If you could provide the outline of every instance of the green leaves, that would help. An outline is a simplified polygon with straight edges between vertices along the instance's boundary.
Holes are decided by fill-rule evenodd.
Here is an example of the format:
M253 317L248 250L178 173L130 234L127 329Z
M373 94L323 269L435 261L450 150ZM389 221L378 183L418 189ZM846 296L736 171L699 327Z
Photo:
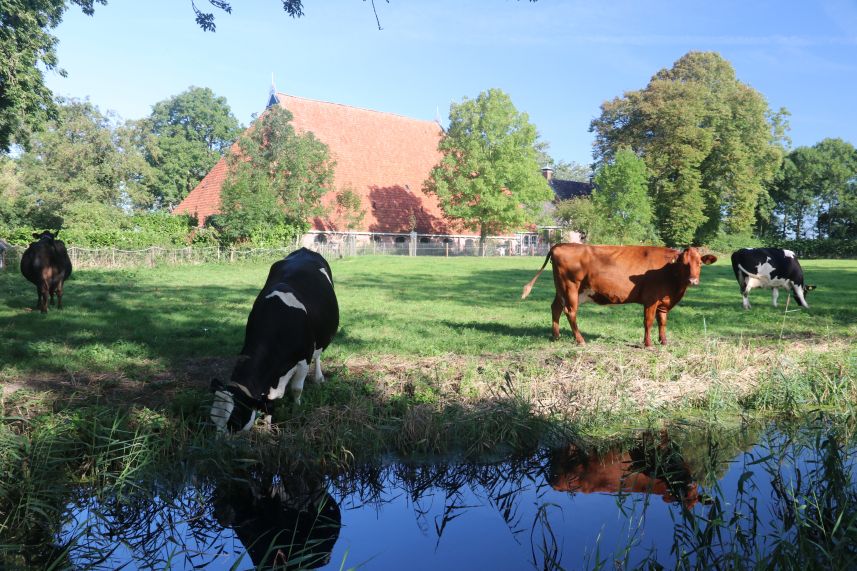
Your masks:
M236 151L229 156L229 174L221 191L222 213L215 221L226 241L235 242L249 240L254 236L265 236L265 240L269 240L268 234L261 230L268 227L285 226L293 230L277 230L276 236L287 234L294 236L308 229L308 219L325 214L320 199L333 182L334 162L330 159L328 148L311 133L297 134L291 124L292 114L281 107L272 107L238 140Z
M627 93L622 97L603 103L601 116L593 120L590 129L596 133L595 154L598 163L610 162L621 147L628 146L643 158L651 174L649 192L656 206L658 232L667 244L676 245L705 241L721 233L748 234L754 227L756 207L779 167L783 152L781 145L785 128L785 112L772 113L762 95L738 80L730 63L714 52L691 52L676 61L672 68L659 71L644 89Z
M479 231L482 238L521 227L534 220L543 203L551 200L552 194L544 178L540 175L536 149L537 132L525 113L518 113L507 94L498 89L490 89L471 100L466 98L460 103L451 105L449 127L438 147L443 156L439 164L432 170L423 190L438 197L441 207L447 216L458 221L466 228Z

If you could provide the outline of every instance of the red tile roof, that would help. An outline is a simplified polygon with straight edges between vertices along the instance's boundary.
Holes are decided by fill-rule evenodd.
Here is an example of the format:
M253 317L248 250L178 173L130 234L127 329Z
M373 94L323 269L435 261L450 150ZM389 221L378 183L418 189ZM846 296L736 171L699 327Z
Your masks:
M378 232L408 232L414 224L417 232L424 233L462 232L445 219L435 197L424 194L421 189L424 181L441 156L436 148L443 131L437 122L414 119L397 115L281 94L277 94L278 103L294 115L293 124L298 132L313 132L317 138L328 145L332 157L336 162L334 182L335 190L351 189L359 195L366 213L358 230ZM173 212L197 214L201 224L206 217L220 210L220 190L228 168L223 157L198 185L176 208ZM344 230L336 220L316 218L312 222L316 230ZM332 205L336 191L331 191L322 198L324 205Z

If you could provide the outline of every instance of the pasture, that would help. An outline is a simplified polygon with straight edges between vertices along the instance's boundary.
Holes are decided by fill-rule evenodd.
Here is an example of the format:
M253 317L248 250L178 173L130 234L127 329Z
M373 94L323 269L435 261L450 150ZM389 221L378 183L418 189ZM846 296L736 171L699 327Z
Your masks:
M113 271L81 270L67 283L67 309L42 316L33 311L35 289L13 270L0 273L0 334L4 340L0 359L0 380L8 383L54 375L117 375L143 380L237 354L243 340L246 317L270 265L268 261L230 265L171 266ZM554 292L549 266L526 301L519 300L522 286L532 277L544 259L524 257L488 258L358 257L331 261L342 315L340 332L325 356L327 362L345 362L352 358L403 359L451 354L473 356L531 351L576 349L566 319L560 324L563 337L557 344L550 341L550 305ZM701 286L689 289L680 305L670 313L668 328L670 346L654 351L674 351L710 338L730 342L774 343L778 341L844 339L857 335L857 262L841 260L804 261L808 282L819 285L809 298L810 311L799 310L793 302L785 315L786 295L780 296L780 308L771 307L769 290L753 290L751 311L744 311L731 267L723 259L703 270ZM640 349L642 337L642 306L599 306L587 303L580 309L579 324L590 346Z
M550 413L590 419L607 412L614 423L632 411L688 407L734 389L733 402L759 389L759 375L803 375L820 362L850 372L857 321L857 261L811 260L803 263L808 282L819 286L808 299L811 311L799 310L793 302L785 314L786 295L780 295L780 308L771 307L769 290L753 291L751 311L743 311L737 285L727 259L703 269L701 286L689 289L681 304L669 314L668 347L642 348L642 306L582 306L578 320L589 345L578 348L563 317L559 342L550 341L550 305L554 292L549 266L527 300L520 300L521 289L543 263L541 257L453 258L378 256L331 260L342 315L339 333L322 360L331 385L305 391L309 407L340 402L344 394L381 394L385 401L462 403L496 396L499 386L515 382L514 392L529 401L551 401ZM178 392L196 392L192 400L205 401L211 376L227 377L242 343L246 317L270 266L269 261L226 265L171 266L107 271L81 270L67 283L66 309L41 315L32 310L36 291L15 271L0 272L0 336L0 381L8 393L18 388L103 402L136 403L161 409ZM829 396L846 394L841 385L825 391L827 404L845 404ZM765 397L766 410L778 407Z

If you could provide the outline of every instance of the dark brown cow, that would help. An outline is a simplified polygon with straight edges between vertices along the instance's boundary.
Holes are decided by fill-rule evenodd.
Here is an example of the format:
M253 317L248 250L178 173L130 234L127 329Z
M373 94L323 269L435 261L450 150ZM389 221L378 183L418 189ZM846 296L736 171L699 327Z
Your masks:
M550 259L552 263L556 294L552 307L553 339L559 339L559 316L565 311L578 344L586 343L577 326L577 311L580 303L592 301L600 305L638 303L644 306L645 347L652 346L650 330L657 316L660 344L667 344L666 333L667 314L682 298L688 286L699 284L701 265L714 263L717 259L714 255L701 256L694 247L681 251L669 248L646 246L598 246L578 244L557 244L551 248L542 267L523 290L522 299L526 298Z
M38 309L43 313L47 313L48 297L52 305L56 293L58 309L62 309L63 305L62 301L64 281L72 274L72 265L63 241L54 239L58 232L45 231L39 234L34 232L33 237L38 240L30 244L22 256L20 266L23 276L37 287L38 299Z

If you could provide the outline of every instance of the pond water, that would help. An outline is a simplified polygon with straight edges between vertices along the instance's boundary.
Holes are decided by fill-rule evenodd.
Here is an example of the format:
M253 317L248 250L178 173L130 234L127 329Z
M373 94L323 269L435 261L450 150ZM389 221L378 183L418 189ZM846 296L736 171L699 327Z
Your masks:
M75 567L107 569L242 569L288 562L292 568L437 569L572 569L659 564L665 567L725 567L729 561L772 563L783 557L795 562L793 551L805 540L820 544L825 557L823 528L829 528L831 550L842 549L843 539L852 540L854 521L839 518L840 511L855 517L854 444L850 431L821 417L799 426L675 427L663 431L631 433L619 443L541 449L530 455L480 463L453 461L409 462L392 459L339 474L277 473L253 466L219 478L190 477L180 485L157 485L126 497L88 497L84 493L68 506L68 517L59 539Z

